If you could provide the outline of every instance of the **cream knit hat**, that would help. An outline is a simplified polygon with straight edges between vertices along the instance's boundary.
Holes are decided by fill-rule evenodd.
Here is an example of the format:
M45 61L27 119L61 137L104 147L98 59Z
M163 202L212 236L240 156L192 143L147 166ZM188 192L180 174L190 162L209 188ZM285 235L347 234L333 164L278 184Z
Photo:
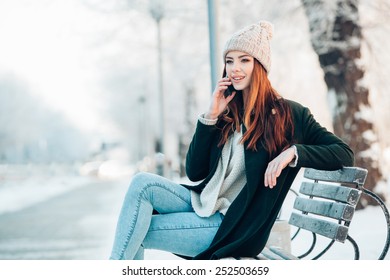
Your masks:
M271 65L271 60L270 41L273 35L273 26L270 22L264 21L260 21L259 23L248 26L240 30L233 34L231 38L226 42L223 53L223 58L225 61L226 54L230 51L241 51L247 53L257 59L261 63L268 73L269 73Z

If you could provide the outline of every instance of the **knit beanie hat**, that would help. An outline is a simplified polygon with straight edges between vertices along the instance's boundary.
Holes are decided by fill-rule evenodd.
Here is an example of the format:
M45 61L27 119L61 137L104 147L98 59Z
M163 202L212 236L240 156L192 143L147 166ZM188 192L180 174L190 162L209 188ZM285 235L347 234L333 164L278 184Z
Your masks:
M225 61L226 54L230 51L241 51L247 53L255 58L260 62L267 72L269 73L271 65L271 60L270 41L273 35L273 26L270 22L264 21L260 21L259 23L248 26L234 33L230 39L226 42L223 53L223 58Z

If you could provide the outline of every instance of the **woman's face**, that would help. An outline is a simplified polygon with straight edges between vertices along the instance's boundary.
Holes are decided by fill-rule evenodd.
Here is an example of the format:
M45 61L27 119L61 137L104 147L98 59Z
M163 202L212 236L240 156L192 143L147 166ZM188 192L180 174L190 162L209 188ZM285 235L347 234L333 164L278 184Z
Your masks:
M231 80L232 84L236 90L240 90L245 91L249 89L250 81L251 83L252 74L254 66L254 58L246 53L238 51L231 51L227 53L225 60L226 73Z

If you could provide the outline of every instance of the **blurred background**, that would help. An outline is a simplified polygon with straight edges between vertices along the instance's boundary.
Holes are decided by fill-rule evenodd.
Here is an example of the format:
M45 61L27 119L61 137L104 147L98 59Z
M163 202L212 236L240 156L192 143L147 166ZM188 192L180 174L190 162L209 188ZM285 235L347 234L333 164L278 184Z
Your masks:
M318 7L311 1L221 0L217 1L195 0L115 0L111 1L93 0L0 0L0 259L58 259L107 258L118 213L129 181L134 173L141 171L155 172L176 180L185 180L184 159L199 114L207 110L215 79L222 75L222 47L227 38L238 29L261 20L271 21L275 28L272 43L272 65L270 80L281 95L309 107L317 120L349 143L356 153L358 166L369 169L368 187L387 201L390 190L390 94L390 56L389 21L390 4L389 0L361 1L325 0ZM372 202L364 199L360 208L367 208Z

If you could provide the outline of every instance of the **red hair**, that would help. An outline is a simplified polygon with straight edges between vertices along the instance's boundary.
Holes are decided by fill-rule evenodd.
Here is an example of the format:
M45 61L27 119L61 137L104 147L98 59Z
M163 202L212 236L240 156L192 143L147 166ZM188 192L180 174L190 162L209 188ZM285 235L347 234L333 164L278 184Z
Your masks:
M233 99L228 105L228 110L221 116L222 130L222 134L219 146L225 144L229 136L235 130L240 131L240 123L242 122L246 128L246 132L243 135L241 143L247 142L247 148L252 150L257 151L257 144L260 143L268 152L272 158L276 157L278 154L291 145L293 133L293 124L291 110L287 103L277 92L271 85L266 72L262 65L255 59L253 71L246 104L244 106L242 92L238 91ZM224 76L226 76L226 70L224 70Z

